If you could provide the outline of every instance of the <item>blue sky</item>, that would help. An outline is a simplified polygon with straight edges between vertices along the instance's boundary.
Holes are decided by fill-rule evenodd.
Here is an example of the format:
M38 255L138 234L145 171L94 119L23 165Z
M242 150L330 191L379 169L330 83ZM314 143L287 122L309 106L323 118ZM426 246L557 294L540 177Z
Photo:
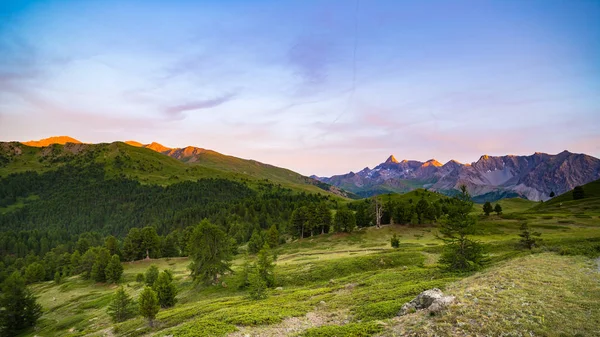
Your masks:
M27 140L65 134L89 143L132 139L145 143L155 141L171 147L196 146L293 169L304 174L332 175L374 166L393 153L399 159L476 161L480 155L530 154L536 151L557 153L565 149L600 157L600 1L364 1L37 1L1 1L0 6L0 140Z

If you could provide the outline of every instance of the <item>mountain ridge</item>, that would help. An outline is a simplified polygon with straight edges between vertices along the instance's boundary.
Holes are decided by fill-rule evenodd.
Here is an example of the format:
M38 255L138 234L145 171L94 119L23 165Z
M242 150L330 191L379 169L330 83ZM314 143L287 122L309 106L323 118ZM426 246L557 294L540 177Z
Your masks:
M453 159L443 165L434 159L423 162L412 160L397 161L393 155L385 161L371 169L367 167L357 173L351 172L345 174L316 178L322 181L339 187L362 196L368 196L393 192L405 192L419 188L425 188L451 195L457 192L460 185L466 185L476 201L493 201L505 197L521 197L536 201L547 200L551 192L558 194L563 193L575 187L600 178L600 159L585 154L573 153L565 150L555 155L539 152L526 156L511 155L497 156L482 155L478 160L469 164L463 164Z
M339 188L300 174L290 170L252 160L248 160L222 154L211 150L190 146L183 148L169 148L155 142L145 145L137 141L133 141L92 144L82 143L70 137L62 136L33 142L41 146L30 146L20 142L0 142L0 178L9 174L28 171L42 171L54 170L64 164L88 165L92 163L99 163L107 166L111 175L117 176L124 175L146 183L165 185L176 183L182 180L195 180L201 178L223 178L244 181L251 180L255 181L266 180L299 191L314 193L324 192L343 197L356 197ZM64 141L68 139L76 142Z

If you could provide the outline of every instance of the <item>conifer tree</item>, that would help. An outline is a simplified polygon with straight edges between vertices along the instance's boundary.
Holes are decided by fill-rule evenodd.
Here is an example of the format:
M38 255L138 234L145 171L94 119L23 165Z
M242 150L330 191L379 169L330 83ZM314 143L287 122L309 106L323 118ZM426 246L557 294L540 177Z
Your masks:
M219 275L231 270L230 267L230 261L232 257L231 244L230 238L217 226L211 223L207 220L203 220L194 230L190 238L189 246L190 255L192 262L190 267L194 281L207 283L216 282Z
M502 214L502 209L501 205L497 203L494 208L494 212L498 215Z
M393 235L390 241L393 248L399 248L399 246L400 242L398 237L397 234L393 234Z
M26 286L25 282L18 272L13 272L3 283L1 287L0 300L0 331L2 336L15 336L20 331L24 329L35 325L38 319L42 314L42 307L36 301L36 299Z
M144 275L144 278L146 285L151 287L153 286L155 281L158 279L159 271L158 267L155 265L151 265L146 271Z
M255 271L249 275L249 294L251 299L258 300L263 299L267 297L267 284L259 274Z
M541 241L540 237L542 233L536 232L532 232L529 227L527 223L526 222L522 224L520 228L521 232L519 235L521 237L520 242L521 246L525 248L530 250L539 245Z
M265 283L267 287L273 287L275 284L275 279L274 272L275 266L274 261L275 259L268 244L265 244L258 254L256 264L256 270L259 276Z
M158 278L155 282L153 288L157 294L159 305L163 308L165 308L174 306L176 302L177 288L172 282L173 281L173 277L170 271L165 270L159 274Z
M149 324L152 328L154 319L160 308L157 295L155 291L150 287L146 286L140 295L138 302L139 313L148 320Z
M135 315L135 311L133 302L128 294L124 291L123 287L119 287L116 292L113 296L112 300L108 307L107 311L113 322L122 322Z
M114 254L108 264L105 270L106 280L110 283L118 283L120 280L122 276L123 272L123 267L120 260L119 256L116 254Z
M461 188L461 193L455 198L453 203L449 210L448 218L439 227L440 234L439 238L444 241L445 245L444 250L440 258L440 262L448 268L452 270L463 271L475 270L481 267L484 262L484 251L481 244L468 237L476 232L476 219L469 214L473 205L471 198L464 185Z
M279 240L280 234L275 225L272 225L269 229L267 233L267 242L270 247L277 247L279 244Z
M493 210L491 203L488 201L486 201L483 206L483 211L487 217L489 215Z

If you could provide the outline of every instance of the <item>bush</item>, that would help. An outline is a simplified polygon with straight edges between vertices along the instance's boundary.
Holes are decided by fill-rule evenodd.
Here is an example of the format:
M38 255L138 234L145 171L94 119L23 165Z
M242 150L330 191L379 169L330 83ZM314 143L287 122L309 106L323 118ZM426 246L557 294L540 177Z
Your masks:
M138 273L136 276L136 282L141 283L143 283L145 280L144 274L142 273Z
M398 236L395 234L393 234L393 235L390 241L391 241L391 246L394 248L399 248L400 244L400 242Z
M311 328L305 331L304 336L309 337L336 337L340 336L351 337L366 337L371 336L380 332L383 330L383 326L374 322L365 322L363 323L350 323L342 326L332 325L327 325L315 328Z

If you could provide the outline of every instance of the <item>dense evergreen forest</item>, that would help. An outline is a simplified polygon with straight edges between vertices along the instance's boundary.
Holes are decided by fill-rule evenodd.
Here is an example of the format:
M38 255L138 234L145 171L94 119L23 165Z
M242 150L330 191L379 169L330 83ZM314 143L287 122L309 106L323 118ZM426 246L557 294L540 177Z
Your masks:
M194 226L205 219L221 228L231 243L231 251L236 252L237 246L247 244L248 253L257 253L265 242L274 247L287 238L300 238L327 233L331 230L338 232L351 232L356 228L392 223L416 225L433 222L447 212L452 199L439 196L426 191L414 193L419 199L394 199L389 196L359 200L346 204L325 195L293 191L265 180L259 183L210 178L181 182L167 186L144 184L126 177L109 174L102 164L94 163L83 165L66 164L55 170L41 173L32 171L10 174L0 181L0 282L14 271L19 271L31 282L78 274L91 278L104 279L103 273L91 275L94 263L104 268L111 256L117 255L122 262L147 258L186 256L190 254L189 242Z
M118 244L125 249L138 246L138 251L130 252L124 259L133 259L146 257L146 247L142 248L139 242L152 242L151 256L156 257L167 254L178 256L185 253L187 234L186 229L206 219L222 227L238 245L247 242L255 231L260 233L273 226L280 232L286 232L290 217L294 209L304 206L322 204L329 209L334 203L329 197L317 194L298 193L266 181L249 187L247 183L223 179L201 179L195 182L186 181L168 186L146 185L124 177L109 178L101 164L92 164L84 166L67 165L56 170L42 173L30 172L12 174L0 180L0 207L6 210L0 213L0 252L4 266L15 265L17 270L35 259L31 256L43 257L54 250L57 255L77 251L82 255L91 247L104 245L106 236L113 236L123 241Z

